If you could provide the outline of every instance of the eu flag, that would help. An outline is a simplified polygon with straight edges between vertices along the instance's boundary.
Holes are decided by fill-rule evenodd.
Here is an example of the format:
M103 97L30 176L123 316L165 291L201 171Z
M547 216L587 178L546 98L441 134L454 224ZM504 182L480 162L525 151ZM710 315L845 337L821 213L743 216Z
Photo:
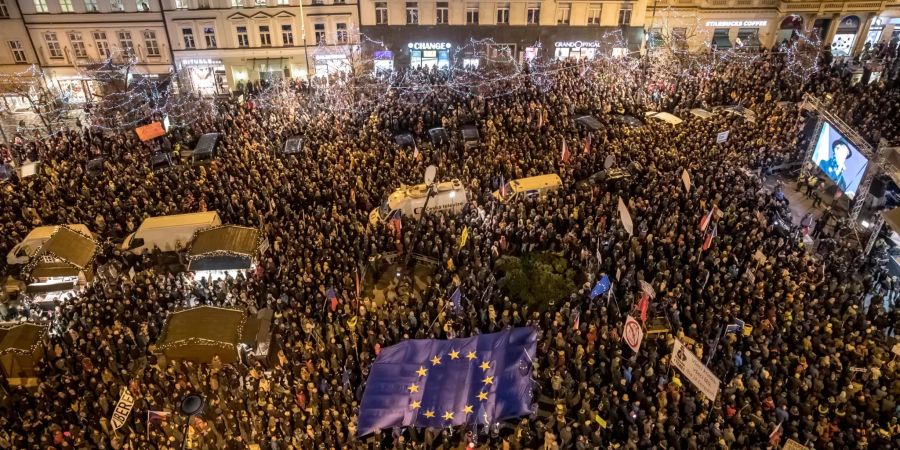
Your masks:
M378 430L407 426L440 428L468 424L486 424L509 418L531 414L533 410L531 365L536 349L536 334L534 329L526 327L505 330L501 332L451 340L407 340L382 350L373 365L367 381L359 412L358 435L363 436Z
M592 300L598 296L605 294L610 288L611 284L608 276L604 275L598 282L592 290L591 293L591 298Z

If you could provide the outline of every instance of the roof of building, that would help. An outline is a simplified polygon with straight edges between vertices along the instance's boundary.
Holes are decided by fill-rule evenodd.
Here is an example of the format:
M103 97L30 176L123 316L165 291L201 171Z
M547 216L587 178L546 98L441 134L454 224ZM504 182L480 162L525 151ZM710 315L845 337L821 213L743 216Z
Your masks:
M0 328L0 354L4 354L12 352L27 354L31 354L36 344L42 340L47 330L47 326L30 323L22 323L10 327Z
M253 256L259 250L260 240L260 234L257 229L232 225L226 225L197 231L188 250L188 255L191 259L203 257L208 254L220 252L225 255L244 256Z

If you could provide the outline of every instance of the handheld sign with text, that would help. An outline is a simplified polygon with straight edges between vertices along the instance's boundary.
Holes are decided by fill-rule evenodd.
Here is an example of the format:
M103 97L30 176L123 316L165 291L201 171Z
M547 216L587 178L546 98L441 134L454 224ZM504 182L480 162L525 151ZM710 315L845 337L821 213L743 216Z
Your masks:
M699 390L711 401L715 401L717 395L720 387L720 380L686 347L682 344L680 340L676 339L674 343L673 351L671 355L671 363Z
M117 430L124 425L134 405L134 397L124 388L120 399L116 405L111 418L111 424L114 430Z
M642 342L643 335L643 331L640 324L630 315L628 315L624 326L623 336L626 343L636 354L638 351Z
M726 130L717 134L716 143L718 144L726 142L729 136L730 132L730 130Z

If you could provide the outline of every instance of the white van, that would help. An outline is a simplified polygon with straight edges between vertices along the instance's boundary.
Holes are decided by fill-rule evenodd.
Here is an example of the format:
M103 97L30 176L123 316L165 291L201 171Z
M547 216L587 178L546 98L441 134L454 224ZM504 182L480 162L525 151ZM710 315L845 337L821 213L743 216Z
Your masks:
M7 256L7 265L13 265L26 264L42 245L53 235L58 226L42 226L35 228L17 245L11 249ZM92 236L90 231L84 224L67 224L66 227L87 236Z
M121 245L121 250L138 254L158 248L164 252L178 251L185 248L191 240L196 231L221 225L221 219L216 211L194 213L146 218L137 230L126 238Z
M421 216L422 210L425 205L428 190L425 184L411 186L404 186L391 194L382 206L371 211L369 218L371 224L383 223L398 212L404 216L417 219ZM447 182L438 183L434 185L435 192L428 202L428 210L432 212L437 211L447 211L455 213L461 212L467 201L467 191L459 180L455 179Z
M560 177L556 174L547 174L538 176L509 181L505 187L505 195L501 195L503 188L493 192L492 196L499 201L503 202L525 196L529 197L538 196L543 196L560 188L562 184Z

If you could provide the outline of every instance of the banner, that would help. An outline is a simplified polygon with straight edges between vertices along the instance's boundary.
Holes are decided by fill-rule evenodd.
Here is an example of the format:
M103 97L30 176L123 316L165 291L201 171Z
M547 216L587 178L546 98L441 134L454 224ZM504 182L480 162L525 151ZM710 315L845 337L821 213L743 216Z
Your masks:
M111 423L113 430L117 430L122 427L130 414L134 404L134 397L128 392L127 388L123 388L123 391L119 401L116 405L111 418Z
M143 142L154 139L161 136L165 136L165 131L161 123L156 121L147 125L136 128L135 130L140 140Z
M460 237L459 240L458 248L461 249L464 247L467 241L469 234L469 230L467 226L466 226L462 232Z
M638 353L643 337L643 331L640 324L630 315L628 315L624 326L623 335L627 345L636 353Z
M720 380L694 355L692 351L684 346L679 339L675 339L671 360L672 365L676 367L699 390L711 401L715 401L717 395L720 388Z
M730 132L730 130L726 130L717 134L716 143L718 144L726 142L729 136Z
M632 219L626 205L620 196L618 199L618 210L621 222L626 231L631 235L633 235L633 224Z

